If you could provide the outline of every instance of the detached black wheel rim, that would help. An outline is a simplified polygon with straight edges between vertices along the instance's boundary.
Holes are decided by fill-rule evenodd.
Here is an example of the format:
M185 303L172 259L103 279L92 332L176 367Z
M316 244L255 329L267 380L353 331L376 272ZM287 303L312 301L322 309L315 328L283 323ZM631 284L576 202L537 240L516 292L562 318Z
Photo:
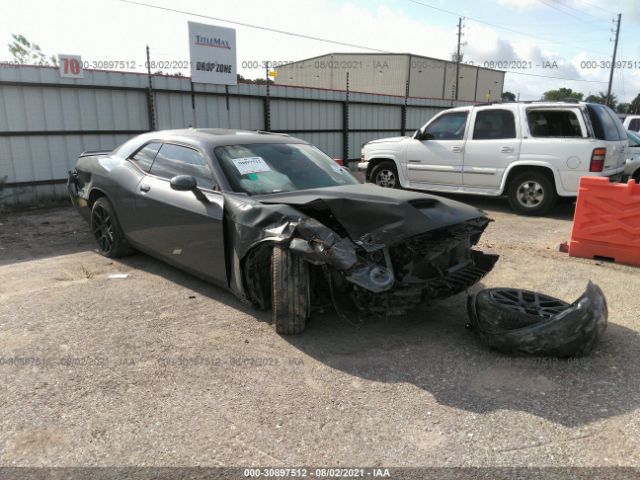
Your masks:
M551 318L567 308L569 304L560 300L536 292L514 289L495 289L490 292L490 296L494 302L520 312L545 318Z
M395 187L396 183L396 175L394 171L385 168L378 171L375 178L375 183L379 186L387 188L391 188Z
M92 210L92 229L94 237L98 245L98 247L101 251L106 253L110 252L113 247L114 241L113 224L111 216L102 206L98 205Z
M519 185L516 191L516 198L521 205L527 208L534 208L540 206L544 200L545 196L545 192L543 186L535 180L527 180Z

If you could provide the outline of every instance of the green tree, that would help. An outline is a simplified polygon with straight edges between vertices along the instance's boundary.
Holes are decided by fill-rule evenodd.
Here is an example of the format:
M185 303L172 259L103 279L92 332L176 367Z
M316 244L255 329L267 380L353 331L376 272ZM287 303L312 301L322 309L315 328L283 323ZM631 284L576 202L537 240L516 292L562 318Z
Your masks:
M507 91L506 91L502 93L502 101L505 102L512 102L516 101L516 96L514 93Z
M590 95L584 100L592 103L597 103L605 105L609 105L611 108L615 109L617 102L617 98L615 94L611 94L607 102L607 96L605 92L600 92L596 95Z
M13 41L7 45L14 61L19 64L42 65L46 65L57 66L57 60L56 56L46 56L42 51L39 45L29 42L25 36L20 34L12 34Z
M563 88L565 87L554 90L550 90L543 93L543 99L547 101L579 101L583 100L584 94L579 92L575 92L570 88Z
M627 113L631 113L636 114L640 113L640 94L638 94L632 101L630 105L629 112Z
M619 113L630 113L631 104L629 103L619 103L616 107L616 111Z

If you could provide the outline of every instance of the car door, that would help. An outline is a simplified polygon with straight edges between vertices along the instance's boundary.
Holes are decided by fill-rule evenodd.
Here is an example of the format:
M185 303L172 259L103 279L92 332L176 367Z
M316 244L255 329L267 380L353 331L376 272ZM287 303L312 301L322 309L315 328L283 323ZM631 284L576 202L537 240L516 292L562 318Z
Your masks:
M456 111L442 114L424 127L407 147L407 176L412 183L419 183L461 186L465 138L468 115L468 111Z
M175 265L210 281L226 285L227 281L223 232L223 196L214 190L215 184L208 161L203 152L189 146L170 143L163 143L154 160L148 175L139 182L136 203L136 212L139 224L135 240L151 253ZM191 191L176 191L171 188L170 179L178 175L190 175L196 178L199 190L203 194L200 199Z
M521 141L517 131L515 114L513 110L507 107L501 108L476 108L471 119L471 128L466 142L463 169L463 183L465 187L473 187L497 189L500 187L502 178L507 167L519 158L520 147Z

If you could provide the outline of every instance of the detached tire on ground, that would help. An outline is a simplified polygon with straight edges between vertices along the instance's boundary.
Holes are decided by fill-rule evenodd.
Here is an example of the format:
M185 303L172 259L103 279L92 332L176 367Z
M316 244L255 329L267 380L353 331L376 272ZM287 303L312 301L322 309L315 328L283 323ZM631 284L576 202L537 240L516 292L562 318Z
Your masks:
M310 304L309 277L308 264L301 258L291 253L287 248L277 245L273 247L272 258L272 300L273 324L277 333L287 335L303 333L307 320L309 316Z
M553 183L545 174L534 171L527 171L519 174L509 182L508 199L511 208L517 212L528 215L542 215L546 213L556 204L558 196Z
M468 299L468 310L471 326L483 343L499 351L509 354L562 357L572 357L586 355L593 349L606 328L608 314L606 300L602 291L597 285L589 282L586 291L572 304L540 293L517 289L497 288L483 290Z
M396 164L391 161L384 161L373 167L370 176L370 182L382 187L389 188L400 188L400 186Z
M117 258L132 254L134 250L128 243L120 226L114 209L110 201L105 197L100 197L94 203L91 210L90 227L98 248L99 253L104 256L110 258Z

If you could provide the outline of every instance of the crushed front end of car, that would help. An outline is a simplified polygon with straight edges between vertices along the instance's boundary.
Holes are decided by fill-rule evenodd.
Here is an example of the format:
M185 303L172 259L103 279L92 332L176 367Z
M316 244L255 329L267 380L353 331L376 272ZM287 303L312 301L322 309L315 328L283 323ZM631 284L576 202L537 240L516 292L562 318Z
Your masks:
M243 236L254 240L243 263L245 293L253 303L267 307L268 282L259 280L259 272L268 269L267 253L258 254L265 244L277 242L310 265L310 275L313 280L312 295L325 298L329 303L345 305L345 299L362 314L400 314L424 304L454 295L474 285L493 268L499 256L484 253L474 248L490 220L482 211L453 200L419 193L387 190L373 185L350 186L277 194L255 200L270 214L265 216L261 213L259 222L252 221L253 234ZM246 206L236 209L230 217L235 219L235 231L239 222L248 225L256 214ZM258 232L254 227L266 221L267 227ZM297 217L290 214L292 210L298 213Z

